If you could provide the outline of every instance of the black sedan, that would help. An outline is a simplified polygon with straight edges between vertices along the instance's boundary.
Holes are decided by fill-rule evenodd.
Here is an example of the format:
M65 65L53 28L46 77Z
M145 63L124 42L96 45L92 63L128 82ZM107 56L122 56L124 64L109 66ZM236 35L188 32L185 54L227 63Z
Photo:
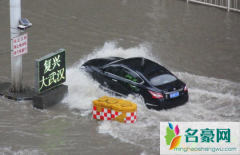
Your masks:
M164 67L148 59L140 57L132 58L125 59L117 57L109 57L107 58L93 59L86 62L82 65L80 69L85 71L89 73L95 80L99 82L103 89L110 90L116 94L124 96L131 94L141 97L144 101L147 107L149 108L158 110L172 108L184 104L188 101L188 89L186 84L180 80Z

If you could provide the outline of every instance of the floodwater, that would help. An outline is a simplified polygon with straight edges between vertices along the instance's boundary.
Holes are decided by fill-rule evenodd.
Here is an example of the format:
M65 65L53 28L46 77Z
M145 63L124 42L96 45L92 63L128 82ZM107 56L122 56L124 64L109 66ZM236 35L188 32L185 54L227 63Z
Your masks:
M0 154L37 154L59 154L110 155L114 154L149 155L156 155L160 152L159 129L159 121L240 121L240 37L240 14L210 7L189 3L184 0L91 0L44 0L38 1L22 0L22 17L27 18L33 23L33 27L28 30L29 38L29 53L23 56L24 84L33 87L35 79L34 70L34 60L64 47L67 51L67 84L69 88L69 95L58 105L45 110L32 109L31 102L14 102L0 97ZM98 88L98 84L87 75L78 70L79 66L88 59L107 56L119 56L124 58L142 56L153 60L163 65L172 71L181 79L188 84L190 99L186 105L172 109L158 112L146 109L142 104L140 99L133 99L130 95L128 99L138 104L138 123L128 125L115 122L97 122L91 118L91 101L106 94ZM0 0L0 81L10 81L11 76L10 55L9 0Z

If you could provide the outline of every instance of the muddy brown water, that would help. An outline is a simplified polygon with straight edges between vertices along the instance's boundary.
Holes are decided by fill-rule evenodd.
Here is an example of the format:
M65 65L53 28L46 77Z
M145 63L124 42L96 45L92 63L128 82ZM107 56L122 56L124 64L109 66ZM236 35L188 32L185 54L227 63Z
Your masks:
M33 27L28 30L29 38L29 53L23 56L24 84L33 87L35 82L34 67L34 60L64 47L67 51L68 83L70 93L63 103L43 111L33 109L30 102L14 102L0 97L0 154L101 154L107 155L118 154L159 154L159 121L239 121L240 104L240 42L239 38L240 30L240 14L220 9L189 3L183 0L114 0L73 0L69 1L59 0L44 0L38 1L22 0L22 17L28 19L33 23ZM90 109L92 100L105 94L98 87L97 83L92 80L87 75L78 72L79 63L93 57L115 56L130 57L143 56L157 61L168 68L189 85L190 100L186 105L166 111L156 112L150 111L139 105L139 116L138 123L128 126L114 122L97 122L91 119L91 112L83 112L82 109ZM11 76L10 55L9 0L0 0L0 81L10 81Z

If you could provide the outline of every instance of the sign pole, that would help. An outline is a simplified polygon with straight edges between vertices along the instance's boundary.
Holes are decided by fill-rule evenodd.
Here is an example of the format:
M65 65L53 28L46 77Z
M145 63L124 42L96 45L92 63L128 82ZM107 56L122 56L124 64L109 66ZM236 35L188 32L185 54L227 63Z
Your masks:
M12 84L10 90L10 92L22 92L24 89L22 83L23 76L22 73L22 56L18 56L14 57L13 48L13 38L17 36L19 36L21 31L18 29L19 21L21 18L21 0L10 0L10 26L11 44L11 80Z

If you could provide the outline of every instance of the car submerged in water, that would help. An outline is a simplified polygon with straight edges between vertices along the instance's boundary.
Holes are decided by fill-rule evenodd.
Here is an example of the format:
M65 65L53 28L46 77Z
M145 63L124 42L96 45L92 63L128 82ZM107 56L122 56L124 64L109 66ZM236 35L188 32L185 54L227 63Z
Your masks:
M153 109L157 110L166 109L174 107L185 104L188 100L188 89L186 84L180 80L168 70L164 67L148 59L140 57L130 58L126 59L117 57L109 57L103 58L93 59L89 60L82 65L80 69L85 71L91 75L95 80L99 82L102 88L110 91L117 95L126 96L130 94L141 97L141 98L149 109Z

